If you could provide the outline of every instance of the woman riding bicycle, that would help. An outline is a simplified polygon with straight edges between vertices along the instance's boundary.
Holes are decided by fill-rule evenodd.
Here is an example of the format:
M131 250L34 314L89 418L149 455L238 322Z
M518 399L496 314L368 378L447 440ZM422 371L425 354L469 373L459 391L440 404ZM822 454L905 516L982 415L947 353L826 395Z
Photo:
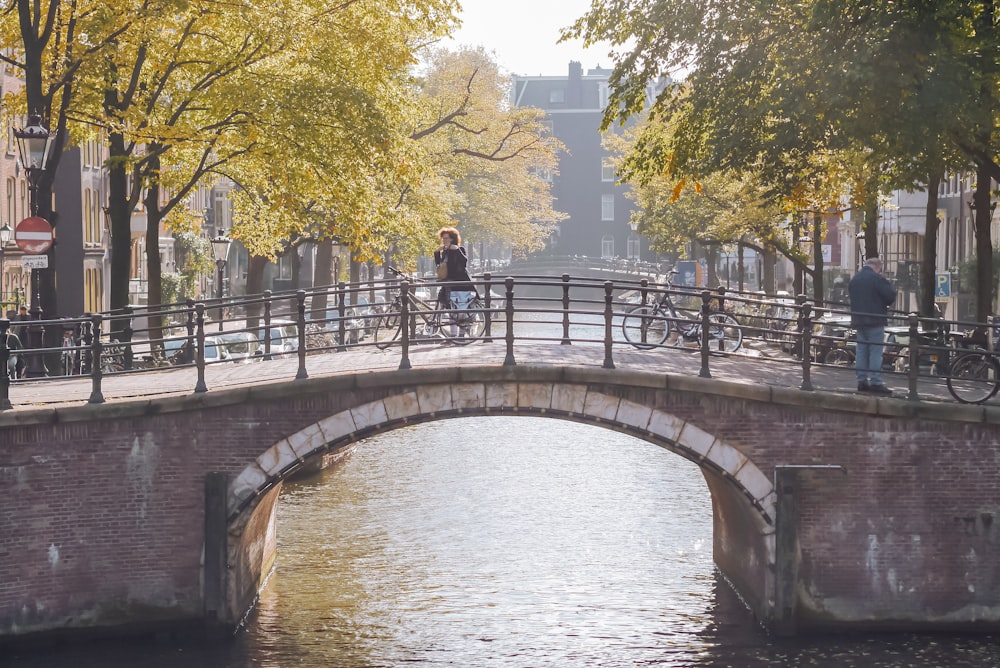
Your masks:
M445 265L446 270L439 270L438 279L446 283L438 292L438 307L442 310L454 310L467 309L479 295L467 270L468 255L461 243L460 233L453 227L444 227L437 232L441 245L434 253L435 266ZM451 337L457 336L460 316L453 313L449 318Z

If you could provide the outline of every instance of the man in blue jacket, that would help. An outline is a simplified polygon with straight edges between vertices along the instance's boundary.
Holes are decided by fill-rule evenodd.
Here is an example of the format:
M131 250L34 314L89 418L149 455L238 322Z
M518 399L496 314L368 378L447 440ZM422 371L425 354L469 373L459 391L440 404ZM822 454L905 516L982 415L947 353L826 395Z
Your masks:
M888 280L881 275L883 264L878 257L868 259L863 267L850 281L848 288L851 312L851 325L856 331L856 371L859 391L881 395L891 395L892 391L882 383L881 371L888 306L895 301L896 291Z

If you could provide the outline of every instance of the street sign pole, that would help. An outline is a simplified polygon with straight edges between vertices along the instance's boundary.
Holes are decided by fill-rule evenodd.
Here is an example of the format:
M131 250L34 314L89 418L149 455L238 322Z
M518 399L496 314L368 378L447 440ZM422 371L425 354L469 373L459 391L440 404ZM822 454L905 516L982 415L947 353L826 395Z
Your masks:
M31 287L32 305L29 311L32 323L28 328L29 340L28 346L33 349L40 349L44 347L44 327L38 323L42 318L42 311L39 290L40 279L39 271L48 266L48 256L44 255L53 245L53 230L49 222L38 216L34 215L23 220L15 228L14 237L16 245L25 253L23 265L31 267ZM27 354L25 375L29 377L43 377L49 375L45 366L43 352Z

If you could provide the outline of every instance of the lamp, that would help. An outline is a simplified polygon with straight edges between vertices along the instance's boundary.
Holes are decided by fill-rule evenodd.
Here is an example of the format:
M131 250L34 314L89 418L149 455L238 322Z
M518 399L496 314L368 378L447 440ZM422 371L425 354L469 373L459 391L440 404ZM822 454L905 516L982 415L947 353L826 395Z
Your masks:
M48 165L52 144L53 136L47 128L42 125L42 119L39 114L33 113L29 115L27 126L21 129L14 129L13 134L17 144L20 162L27 174L29 185L29 205L32 216L37 216L39 204L37 194L39 181ZM32 267L31 280L32 304L30 311L32 320L37 321L42 319L42 310L39 293L39 269ZM48 375L41 352L27 356L26 376L31 377L40 377ZM28 329L30 348L39 350L44 347L44 327L38 324L32 324Z
M224 269L227 263L228 256L231 243L231 239L225 234L225 230L219 228L217 236L211 239L212 248L215 261L217 268L217 297L220 303L218 315L219 331L223 331L223 308L221 302L223 295L223 277Z

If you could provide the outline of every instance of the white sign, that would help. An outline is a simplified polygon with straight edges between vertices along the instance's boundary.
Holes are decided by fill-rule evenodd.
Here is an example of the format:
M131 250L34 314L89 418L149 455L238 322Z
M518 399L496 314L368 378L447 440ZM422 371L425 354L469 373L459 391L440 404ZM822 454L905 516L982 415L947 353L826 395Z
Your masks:
M21 265L23 268L38 269L44 269L48 268L48 255L24 255L21 259Z

